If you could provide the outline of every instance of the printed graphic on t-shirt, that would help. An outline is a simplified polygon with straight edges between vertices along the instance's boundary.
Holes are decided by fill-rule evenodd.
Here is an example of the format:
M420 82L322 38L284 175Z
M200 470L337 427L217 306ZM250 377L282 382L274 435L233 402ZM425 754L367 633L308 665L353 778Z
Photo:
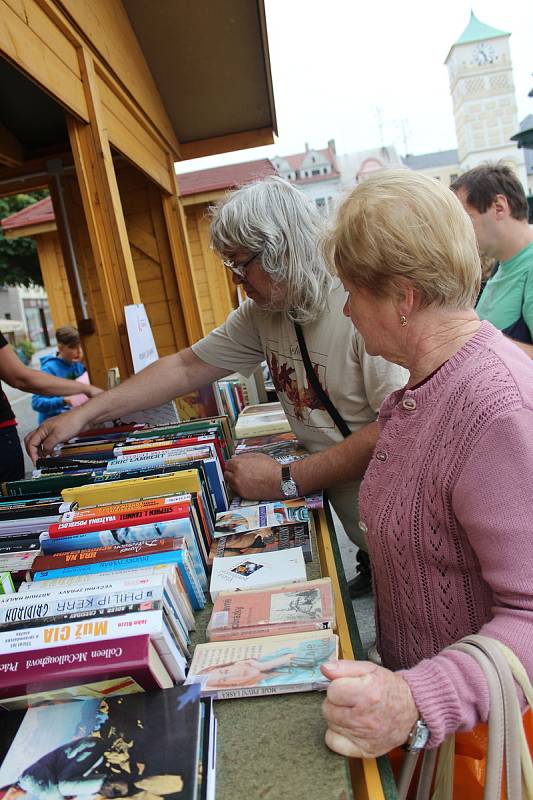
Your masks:
M312 386L308 385L305 369L298 346L289 349L296 351L287 355L281 353L278 344L271 340L266 342L266 358L274 386L278 395L284 406L287 416L294 418L300 423L307 426L325 428L333 428L333 423L321 400L317 396ZM327 366L327 355L310 350L309 354L311 363L321 385L328 395L326 376Z

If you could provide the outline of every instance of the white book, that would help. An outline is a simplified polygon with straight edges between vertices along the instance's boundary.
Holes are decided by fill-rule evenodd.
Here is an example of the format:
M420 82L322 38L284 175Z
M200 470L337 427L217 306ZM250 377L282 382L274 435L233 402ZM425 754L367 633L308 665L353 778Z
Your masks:
M262 589L287 583L307 581L306 571L302 548L296 547L287 550L268 552L251 556L215 557L213 561L210 589L211 600L214 602L220 592L234 591L254 589Z
M177 682L185 679L186 660L179 650L166 624L162 605L160 608L92 619L20 628L9 631L0 631L0 654L23 650L41 650L76 643L97 642L148 633L169 673Z

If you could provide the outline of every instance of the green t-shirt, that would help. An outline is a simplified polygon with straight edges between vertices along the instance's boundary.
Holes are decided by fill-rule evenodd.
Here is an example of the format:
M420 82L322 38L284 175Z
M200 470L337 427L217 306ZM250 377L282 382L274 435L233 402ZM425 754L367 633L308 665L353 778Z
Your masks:
M489 279L476 306L476 311L481 319L489 321L500 330L504 330L515 323L522 315L533 338L533 241L507 261L501 263L496 274Z

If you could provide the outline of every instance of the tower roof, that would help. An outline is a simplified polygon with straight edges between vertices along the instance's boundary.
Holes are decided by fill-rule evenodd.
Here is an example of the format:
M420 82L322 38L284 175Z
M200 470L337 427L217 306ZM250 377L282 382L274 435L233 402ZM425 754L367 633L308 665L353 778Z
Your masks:
M511 35L508 33L497 29L480 21L475 15L473 11L471 11L470 21L461 35L455 43L455 45L459 45L494 38Z

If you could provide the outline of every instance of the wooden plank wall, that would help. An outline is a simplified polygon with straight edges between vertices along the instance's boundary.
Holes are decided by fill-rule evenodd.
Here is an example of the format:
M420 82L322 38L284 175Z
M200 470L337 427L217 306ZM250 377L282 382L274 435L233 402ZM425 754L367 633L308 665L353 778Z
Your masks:
M130 164L124 163L117 167L117 178L141 301L145 305L159 355L163 356L177 351L189 345L180 296L170 250L162 203L162 191Z
M193 277L200 310L203 334L207 334L214 328L223 323L229 313L237 304L235 291L229 275L216 254L211 250L209 240L209 220L207 214L207 204L190 205L185 208L187 224L187 231L193 263Z
M39 261L45 289L47 293L54 329L64 325L77 326L76 316L57 230L35 236Z

